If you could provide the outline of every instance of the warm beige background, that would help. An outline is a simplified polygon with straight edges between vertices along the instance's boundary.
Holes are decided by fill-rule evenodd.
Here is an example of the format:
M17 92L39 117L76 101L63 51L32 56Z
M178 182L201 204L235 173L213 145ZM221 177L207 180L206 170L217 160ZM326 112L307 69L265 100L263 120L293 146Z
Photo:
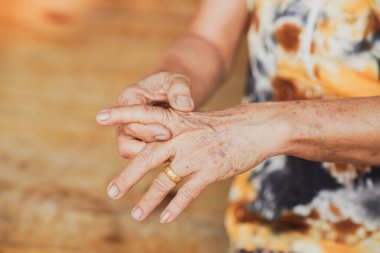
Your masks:
M198 0L141 0L137 1L77 0L14 0L0 2L0 253L63 252L225 252L228 242L223 226L223 215L229 182L223 182L209 187L187 210L177 221L169 225L159 225L158 218L163 205L147 221L140 223L133 221L129 215L130 210L148 186L156 171L147 177L124 199L116 202L107 198L105 188L109 180L128 163L118 156L112 129L97 126L94 120L96 112L105 107L114 105L115 99L123 86L134 81L151 70L160 51L184 29L197 5ZM242 92L246 69L246 51L242 50L233 76L205 108L209 109L222 108L239 103Z

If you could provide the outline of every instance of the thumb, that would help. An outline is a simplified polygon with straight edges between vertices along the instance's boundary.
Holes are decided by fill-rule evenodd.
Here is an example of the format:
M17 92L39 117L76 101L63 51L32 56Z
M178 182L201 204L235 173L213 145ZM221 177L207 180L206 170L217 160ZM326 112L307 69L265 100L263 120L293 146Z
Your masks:
M168 90L167 94L170 106L174 109L185 112L193 111L194 109L194 102L191 94L191 90L189 80L184 79L180 78L180 79L173 80Z

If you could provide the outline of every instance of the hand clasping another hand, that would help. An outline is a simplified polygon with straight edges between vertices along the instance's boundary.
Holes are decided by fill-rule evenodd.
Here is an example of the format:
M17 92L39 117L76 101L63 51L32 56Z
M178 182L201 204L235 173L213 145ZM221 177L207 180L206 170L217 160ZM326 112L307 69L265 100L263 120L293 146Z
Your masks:
M171 132L171 140L145 143L123 171L117 177L113 179L108 188L108 194L115 199L120 199L149 171L160 166L166 162L170 162L170 167L174 173L185 180L174 198L162 213L160 217L160 223L167 223L173 221L200 193L209 184L243 173L258 164L266 158L277 154L286 145L281 141L286 133L287 126L281 123L281 116L271 103L265 104L253 104L237 106L227 110L212 112L181 112L171 109L146 105L132 105L116 107L100 112L97 117L98 123L103 125L134 124L163 126ZM148 190L132 211L132 215L136 220L143 221L177 184L162 171L154 180Z

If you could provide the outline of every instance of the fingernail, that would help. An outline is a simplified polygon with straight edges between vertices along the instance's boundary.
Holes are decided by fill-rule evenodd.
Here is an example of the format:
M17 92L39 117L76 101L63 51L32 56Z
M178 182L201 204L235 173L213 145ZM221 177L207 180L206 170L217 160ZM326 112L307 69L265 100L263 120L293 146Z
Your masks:
M166 211L162 217L161 216L160 223L167 223L170 218L170 212Z
M142 210L139 208L135 208L132 213L132 217L136 220L140 220L140 219L142 216Z
M189 97L185 96L177 96L176 100L176 104L180 107L184 107L187 108L191 107L191 103Z
M155 140L160 141L162 141L167 140L167 136L163 135L157 135L156 137L155 135Z
M107 190L109 197L110 197L114 199L118 197L119 193L119 190L116 185L112 184L108 189L108 192Z
M96 117L98 121L105 121L109 119L110 118L110 114L109 110L105 110L100 112L96 115L98 116Z

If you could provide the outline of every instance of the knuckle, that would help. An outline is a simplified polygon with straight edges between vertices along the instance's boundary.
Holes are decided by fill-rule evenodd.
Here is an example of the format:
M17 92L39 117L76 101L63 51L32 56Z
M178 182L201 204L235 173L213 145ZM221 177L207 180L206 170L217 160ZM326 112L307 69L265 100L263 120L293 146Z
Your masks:
M195 183L196 187L196 189L200 189L201 190L205 188L210 184L214 182L214 177L209 174L211 173L207 173L202 171L202 172L198 174L196 178L194 178Z
M185 204L179 200L177 199L173 199L171 203L171 206L173 206L169 209L172 209L172 212L178 212L178 210L181 210L185 208ZM175 208L172 208L173 207Z
M140 206L144 209L150 209L150 207L154 205L154 201L152 197L153 196L148 195L146 196L142 199L140 204L138 205Z
M163 110L163 114L162 112L160 121L165 125L169 125L170 119L169 112L171 111L167 110Z
M150 110L151 112L151 108L150 106L146 104L141 104L143 105L139 105L135 108L137 109L136 111L140 116L144 118L148 118L149 116Z
M154 138L154 134L148 129L150 128L144 128L140 129L140 131L136 131L136 136L139 137L143 140L147 142L149 142L153 140Z
M125 144L125 141L124 136L118 136L117 139L117 144L119 148L123 148Z
M123 105L126 101L128 98L129 90L127 89L125 89L117 98L118 105Z
M143 130L145 129L136 129L130 128L128 128L133 130L130 130L126 131L127 134L135 138L145 142L151 142L154 137L152 136L154 135L146 131Z
M122 90L122 91L118 97L117 100L119 104L120 105L121 105L125 102L127 98L131 93L131 91L134 85L130 85L128 86Z
M141 109L142 114L143 113L147 113L150 109L151 107L150 106L146 104L141 104L143 105L139 105Z
M122 138L118 138L117 142L117 146L119 154L122 156L123 156L125 152L125 148L124 144L125 146L124 142L120 139Z
M181 198L182 198L186 201L191 201L195 199L196 198L196 194L194 190L194 189L191 188L187 186L183 186L178 192L179 196L181 196Z
M125 138L120 136L120 137L117 138L117 146L119 154L124 158L131 159L133 158L141 151L139 145L130 140L126 139Z
M137 83L129 85L128 86L124 88L120 94L117 99L117 101L119 105L123 105L127 103L129 99L131 99L135 98L137 94L141 93L141 89L140 85Z
M155 141L153 136L151 135L153 134L147 133L143 133L141 137L143 141L148 142L150 142Z
M161 147L160 143L151 142L153 143L149 143L149 144L145 150L147 152L151 154L155 154L156 151ZM153 159L153 157L150 158Z
M191 83L190 78L185 75L177 73L171 75L172 83L172 84L189 88Z
M124 124L122 128L122 131L127 134L132 132L131 128L130 128L129 124Z
M128 88L124 88L120 94L117 98L117 101L119 105L122 105L126 99L127 94L128 90Z
M125 152L123 144L119 142L117 146L119 154L122 156L126 155L125 154Z
M131 124L125 125L124 130L125 134L141 140L146 141L151 139L151 134L148 132L140 125L136 123L137 124Z
M125 158L130 159L134 157L134 154L127 148L122 144L120 145L118 145L118 151L121 157Z
M157 192L162 194L167 192L171 187L169 183L161 177L158 177L153 181L152 186L156 192Z
M136 123L132 123L130 124L126 124L124 127L124 132L129 135L139 138L140 137L144 137L145 133L144 129L142 129L140 124Z

